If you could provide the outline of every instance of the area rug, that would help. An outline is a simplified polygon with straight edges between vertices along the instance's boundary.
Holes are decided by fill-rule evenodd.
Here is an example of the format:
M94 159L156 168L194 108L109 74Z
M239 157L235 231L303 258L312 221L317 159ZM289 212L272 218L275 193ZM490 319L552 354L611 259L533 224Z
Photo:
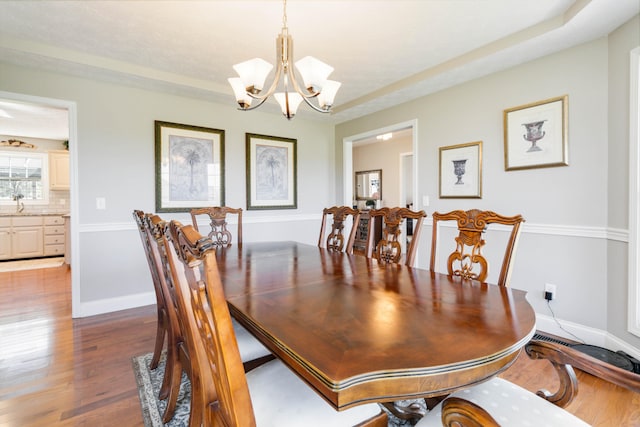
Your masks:
M166 407L166 402L158 399L158 395L161 385L165 367L165 354L162 355L159 365L155 370L150 370L149 367L152 356L152 352L144 355L133 358L133 368L137 384L144 423L146 427L188 427L190 403L190 384L187 376L183 373L180 391L174 417L166 424L162 424L162 415ZM389 427L407 427L411 426L410 422L401 420L389 414ZM403 405L415 401L421 405L425 404L423 400L403 401Z
M25 260L12 261L0 262L0 272L5 272L27 270L46 268L54 268L63 265L64 261L64 257L56 257L54 258L44 258Z

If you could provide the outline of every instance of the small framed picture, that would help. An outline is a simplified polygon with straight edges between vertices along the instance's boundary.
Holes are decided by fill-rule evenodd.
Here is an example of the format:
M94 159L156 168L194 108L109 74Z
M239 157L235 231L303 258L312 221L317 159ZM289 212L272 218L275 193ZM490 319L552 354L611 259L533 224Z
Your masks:
M297 140L293 139L246 133L247 173L247 210L274 209L297 209Z
M535 168L562 166L568 166L568 94L558 97L504 110L504 127L505 171Z
M482 141L468 143L444 147L440 147L439 152L439 173L440 189L439 194L440 198L482 198Z
M159 121L155 121L156 207L156 212L187 212L196 207L219 206L224 206L224 130Z

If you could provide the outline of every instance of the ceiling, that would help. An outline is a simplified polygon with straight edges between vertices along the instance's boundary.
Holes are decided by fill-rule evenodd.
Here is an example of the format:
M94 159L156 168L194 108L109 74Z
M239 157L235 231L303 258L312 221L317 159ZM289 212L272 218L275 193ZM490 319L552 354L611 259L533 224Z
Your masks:
M604 36L640 12L640 1L636 0L368 0L288 0L287 5L287 23L294 42L294 61L309 54L333 66L332 79L343 82L331 115L320 115L303 104L297 114L308 118L339 123L396 105L427 94ZM84 77L235 105L235 100L226 79L235 75L232 65L256 56L275 63L275 37L281 31L283 6L280 0L140 1L6 1L0 1L0 61L62 72ZM24 104L13 109L5 103L0 108L15 118L14 124L22 120ZM59 111L48 112L39 110L47 119L40 122L44 134ZM0 133L5 135L9 120L0 112ZM261 110L279 111L275 103L266 103ZM32 132L37 127L26 117Z

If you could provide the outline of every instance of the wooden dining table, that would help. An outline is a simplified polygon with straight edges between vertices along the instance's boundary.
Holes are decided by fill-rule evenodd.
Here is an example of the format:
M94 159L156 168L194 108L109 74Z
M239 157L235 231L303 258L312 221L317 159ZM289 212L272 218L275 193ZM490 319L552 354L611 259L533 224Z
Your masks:
M526 300L524 291L456 278L422 269L393 264L383 264L363 256L332 252L310 245L293 242L263 242L217 250L218 265L231 315L338 410L365 403L438 396L487 380L510 366L535 332L535 312Z

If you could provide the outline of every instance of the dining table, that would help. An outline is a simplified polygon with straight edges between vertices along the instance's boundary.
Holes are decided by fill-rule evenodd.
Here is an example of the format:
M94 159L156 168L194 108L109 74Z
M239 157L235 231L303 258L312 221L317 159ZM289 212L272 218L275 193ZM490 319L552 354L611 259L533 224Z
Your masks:
M216 250L216 258L229 308L233 317L337 410L367 403L442 396L487 380L509 367L535 332L535 312L526 299L526 292L512 288L477 282L400 264L387 264L359 255L351 255L293 241L246 243Z

